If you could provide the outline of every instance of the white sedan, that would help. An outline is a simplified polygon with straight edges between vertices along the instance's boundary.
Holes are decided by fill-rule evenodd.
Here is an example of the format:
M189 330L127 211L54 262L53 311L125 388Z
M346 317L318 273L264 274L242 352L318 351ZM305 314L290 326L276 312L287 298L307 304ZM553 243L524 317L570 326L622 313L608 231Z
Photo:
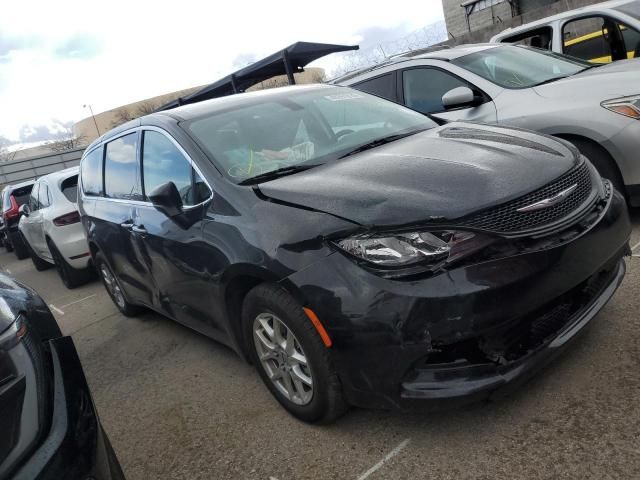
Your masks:
M55 266L64 284L69 288L74 288L91 278L92 272L90 252L77 208L77 196L78 166L42 176L34 185L29 201L21 207L22 216L19 225L19 229L26 241L30 255L36 269L40 271Z

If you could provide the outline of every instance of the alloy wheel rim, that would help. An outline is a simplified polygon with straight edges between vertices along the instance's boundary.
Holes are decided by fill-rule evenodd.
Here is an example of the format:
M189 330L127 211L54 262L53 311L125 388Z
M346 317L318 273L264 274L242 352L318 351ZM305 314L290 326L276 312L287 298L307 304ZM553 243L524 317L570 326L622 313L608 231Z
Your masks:
M253 335L255 347L262 367L272 383L283 396L297 405L307 405L313 399L314 384L313 377L305 354L299 342L291 330L274 314L265 312L258 315L253 321Z
M117 304L120 308L124 308L125 304L124 297L115 279L109 270L103 263L100 268L101 274L106 287L108 291Z

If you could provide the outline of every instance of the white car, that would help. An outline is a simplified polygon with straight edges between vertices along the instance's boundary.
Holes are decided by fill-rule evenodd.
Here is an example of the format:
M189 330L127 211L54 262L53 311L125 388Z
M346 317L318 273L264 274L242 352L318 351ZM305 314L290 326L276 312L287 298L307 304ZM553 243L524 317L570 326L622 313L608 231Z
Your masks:
M491 38L490 43L516 43L545 49L579 58L594 63L606 63L640 57L640 0L613 0L568 11L519 26L507 29Z
M20 208L23 215L18 226L25 240L34 265L39 271L55 266L65 286L73 288L87 281L92 276L91 255L77 207L77 188L79 167L74 167L43 176L34 184L29 201Z

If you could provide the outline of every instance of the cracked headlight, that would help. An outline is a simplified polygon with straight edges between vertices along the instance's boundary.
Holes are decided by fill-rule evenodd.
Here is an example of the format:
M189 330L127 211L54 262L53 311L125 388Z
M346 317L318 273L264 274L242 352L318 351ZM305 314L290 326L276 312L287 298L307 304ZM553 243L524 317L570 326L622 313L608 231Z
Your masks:
M402 270L404 274L416 273L420 271L432 270L444 264L468 255L493 242L491 237L477 233L460 231L432 231L426 232L399 233L390 235L360 235L347 238L336 242L337 246L345 252L360 260L377 270L397 271ZM406 272L407 268L412 271Z
M614 99L602 102L601 105L605 108L613 112L635 119L640 119L640 95L633 96Z

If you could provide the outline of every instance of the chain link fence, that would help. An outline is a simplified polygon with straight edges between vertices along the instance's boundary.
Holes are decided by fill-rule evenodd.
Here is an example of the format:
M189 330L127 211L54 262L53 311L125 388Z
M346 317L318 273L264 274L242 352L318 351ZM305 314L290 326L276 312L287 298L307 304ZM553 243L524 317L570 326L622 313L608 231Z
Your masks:
M342 54L337 64L332 73L332 77L337 77L349 72L359 69L369 67L381 63L392 56L411 51L422 49L447 40L447 33L446 26L443 20L416 30L403 37L390 41L386 41L379 44L372 48L364 49Z

